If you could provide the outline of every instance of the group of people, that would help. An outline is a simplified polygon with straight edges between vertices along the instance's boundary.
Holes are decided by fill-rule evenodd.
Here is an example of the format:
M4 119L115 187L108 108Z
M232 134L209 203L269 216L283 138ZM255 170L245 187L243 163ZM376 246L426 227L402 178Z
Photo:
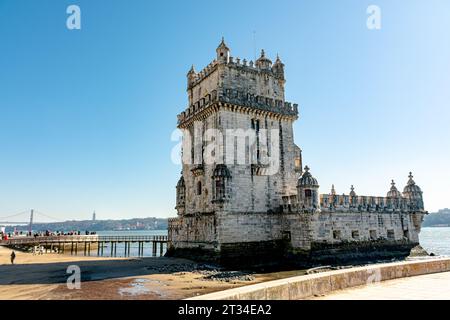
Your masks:
M52 232L48 230L44 231L38 232L33 233L31 232L12 232L14 233L8 232L9 233L4 232L0 232L0 240L7 240L14 237L19 237L24 236L33 237L58 236L73 236L82 235L82 231L74 231L66 232L60 231ZM83 234L86 235L96 235L96 232L85 231Z
M53 236L77 236L82 235L81 231L72 231L68 232L58 231L52 232L48 230L44 232L39 232L34 234L34 237ZM85 235L96 235L96 232L85 231L84 234Z

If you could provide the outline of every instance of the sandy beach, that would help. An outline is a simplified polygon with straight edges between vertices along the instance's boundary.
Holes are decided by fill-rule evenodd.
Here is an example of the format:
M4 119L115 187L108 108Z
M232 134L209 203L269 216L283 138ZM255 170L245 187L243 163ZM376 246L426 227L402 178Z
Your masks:
M73 299L78 300L129 299L137 300L158 299L182 299L198 295L285 277L302 274L302 271L279 272L271 274L249 274L226 281L211 279L211 274L219 279L221 275L198 269L198 265L191 260L172 258L112 258L75 256L55 254L34 255L30 253L16 251L16 260L13 266L10 262L11 249L0 246L0 299L4 300L17 299L34 300L38 299L49 300ZM81 289L68 289L66 282L70 275L66 272L69 265L76 265L80 267L81 273Z

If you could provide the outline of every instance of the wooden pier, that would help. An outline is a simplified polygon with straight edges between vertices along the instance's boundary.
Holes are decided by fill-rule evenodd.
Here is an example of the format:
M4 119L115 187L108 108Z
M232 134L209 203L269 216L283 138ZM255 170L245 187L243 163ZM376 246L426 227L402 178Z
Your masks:
M91 255L93 251L97 253L97 256L103 256L106 250L109 250L111 257L118 257L118 244L123 244L123 248L119 248L124 251L122 256L127 257L131 256L132 252L131 250L132 244L137 244L137 252L134 256L150 256L155 257L164 255L167 248L168 236L110 236L88 235L81 235L79 236L59 236L37 237L14 237L10 239L0 241L0 245L5 246L10 246L26 248L35 247L44 248L44 252L57 252L63 254L77 255L82 252L85 255Z

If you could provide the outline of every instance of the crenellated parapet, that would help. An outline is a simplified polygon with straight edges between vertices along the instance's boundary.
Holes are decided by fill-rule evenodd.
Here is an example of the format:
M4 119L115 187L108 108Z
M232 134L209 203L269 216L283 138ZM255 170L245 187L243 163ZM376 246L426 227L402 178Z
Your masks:
M320 206L322 211L339 212L353 211L362 212L381 212L404 211L409 211L406 199L402 198L394 199L388 197L370 196L357 196L353 197L345 194L340 195L320 194Z
M320 194L317 202L317 191L319 186L317 181L310 173L308 167L305 167L305 171L298 181L297 188L297 195L287 196L282 197L282 210L287 213L294 212L334 212L338 213L355 212L361 213L366 212L399 212L412 213L421 212L425 213L422 196L422 191L415 183L410 172L408 183L403 193L397 190L394 180L391 183L391 187L386 197L378 196L369 196L357 195L352 184L350 194L337 194L333 184L330 194Z
M225 88L219 91L215 90L213 91L193 104L177 116L178 120L178 127L182 126L184 122L188 121L197 115L212 107L218 103L228 104L276 114L291 117L295 120L298 116L298 105L269 97L256 95L238 90L229 88Z
M218 64L217 60L213 60L213 61L200 71L198 73L194 71L191 75L191 76L188 82L188 90L200 83L213 73L213 72L217 70L217 66ZM188 75L189 77L189 72Z

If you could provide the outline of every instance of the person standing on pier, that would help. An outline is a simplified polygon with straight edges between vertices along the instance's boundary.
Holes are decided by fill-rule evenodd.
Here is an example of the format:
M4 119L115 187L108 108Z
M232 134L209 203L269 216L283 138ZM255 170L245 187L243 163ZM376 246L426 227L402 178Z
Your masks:
M11 264L14 264L14 261L16 257L16 255L14 251L12 251L11 256Z

